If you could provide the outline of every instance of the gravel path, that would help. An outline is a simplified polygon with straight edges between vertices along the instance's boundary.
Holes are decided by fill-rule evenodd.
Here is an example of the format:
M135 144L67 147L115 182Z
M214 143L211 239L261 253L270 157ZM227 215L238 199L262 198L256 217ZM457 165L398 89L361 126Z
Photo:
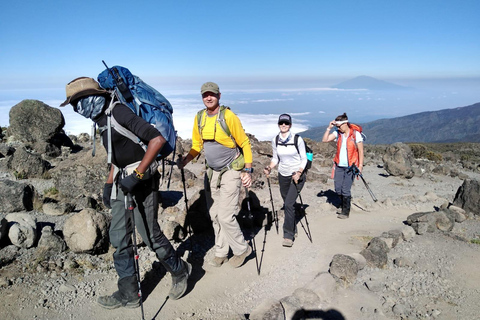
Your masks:
M208 265L213 240L211 235L194 235L194 252L189 255L187 243L180 245L179 250L193 263L194 269L189 294L177 301L166 300L171 280L147 248L140 248L146 319L245 319L265 299L279 299L291 295L295 289L308 286L317 275L328 271L333 255L340 253L346 254L359 253L366 246L369 240L385 231L401 228L407 216L418 211L432 211L447 201L451 201L462 181L457 178L436 175L428 179L414 177L409 180L384 176L381 167L367 166L364 175L379 201L374 203L360 180L353 187L354 203L350 220L336 219L335 208L329 203L328 194L334 183L330 180L326 185L309 180L301 194L307 207L308 220L313 242L312 244L299 224L297 240L292 248L281 247L282 236L273 228L265 233L264 228L255 230L254 238L257 251L243 267L234 270L228 264L216 269ZM387 269L365 268L360 271L355 282L348 288L339 287L321 300L319 310L334 310L339 319L478 319L480 294L480 276L477 271L480 260L479 245L469 241L480 238L480 220L469 220L457 225L450 234L434 233L414 237L409 241L401 243L390 251ZM0 268L1 319L140 319L140 309L105 310L94 303L97 296L114 292L116 285L116 275L112 267L111 252L101 256L63 254L45 261L36 261L34 249L21 251L18 259ZM254 190L264 207L271 208L268 188ZM280 208L279 186L273 185L272 190L276 204ZM8 247L1 250L2 256L19 249ZM53 219L38 214L38 221ZM252 238L249 231L245 237Z

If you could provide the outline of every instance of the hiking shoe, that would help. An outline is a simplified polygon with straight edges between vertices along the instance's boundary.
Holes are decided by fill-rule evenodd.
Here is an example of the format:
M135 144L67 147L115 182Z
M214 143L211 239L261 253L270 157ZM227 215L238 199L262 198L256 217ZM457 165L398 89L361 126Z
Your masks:
M211 260L210 259L209 265L216 267L220 267L223 264L229 261L227 257L219 257L215 256L215 258Z
M245 252L239 255L234 255L230 260L230 264L235 268L237 268L243 265L246 259L252 252L252 248L249 244Z
M173 300L175 300L179 299L183 296L187 289L188 283L188 279L191 273L192 269L192 268L191 264L185 261L183 262L185 265L185 270L180 274L176 276L172 274L172 286L169 292L169 298Z
M104 308L109 309L114 309L124 306L122 307L131 308L136 308L140 306L140 297L137 297L130 300L127 300L121 297L121 295L118 291L109 296L101 296L97 299L97 303Z
M293 240L285 238L284 237L282 244L282 246L287 247L292 247L293 245Z
M347 214L343 214L341 213L337 215L337 218L341 219L345 219L349 218L349 215Z

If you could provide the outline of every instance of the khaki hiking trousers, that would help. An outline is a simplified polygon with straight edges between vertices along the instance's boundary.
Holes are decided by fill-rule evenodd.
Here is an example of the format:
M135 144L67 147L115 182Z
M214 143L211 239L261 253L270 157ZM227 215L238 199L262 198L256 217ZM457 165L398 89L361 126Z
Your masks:
M238 203L241 185L241 181L240 177L241 171L226 170L221 177L221 183L219 189L217 186L220 172L213 171L212 179L208 181L207 173L204 180L207 205L213 225L215 236L215 256L220 257L226 257L231 249L234 255L239 255L245 252L248 248L248 244L245 239L236 218L239 210Z

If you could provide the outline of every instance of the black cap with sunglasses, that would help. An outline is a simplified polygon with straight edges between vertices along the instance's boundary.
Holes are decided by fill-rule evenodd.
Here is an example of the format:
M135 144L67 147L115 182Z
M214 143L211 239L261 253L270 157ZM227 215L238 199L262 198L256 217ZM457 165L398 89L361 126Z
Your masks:
M279 117L278 124L280 125L285 124L290 125L292 123L291 118L291 116L287 114L281 114Z

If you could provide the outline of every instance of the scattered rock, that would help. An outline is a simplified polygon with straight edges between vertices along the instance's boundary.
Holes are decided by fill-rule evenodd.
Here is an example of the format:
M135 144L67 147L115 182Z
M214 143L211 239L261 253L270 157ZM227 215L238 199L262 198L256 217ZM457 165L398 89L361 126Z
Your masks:
M67 219L65 222L63 231L65 240L71 251L78 253L82 253L105 252L108 248L108 231L109 219L103 214L98 212L93 209L85 209L80 212Z
M367 262L368 266L380 268L385 268L387 264L388 259L388 255L389 249L386 243L380 237L374 237L369 243L366 249L363 250L359 253L364 256Z
M25 213L12 213L6 216L6 220L8 221L10 226L8 235L11 243L20 248L31 248L35 243L37 239L37 232L36 219L30 215Z
M347 286L355 281L359 269L355 259L347 255L341 254L335 254L331 262L329 271L332 275L341 281L344 286Z

